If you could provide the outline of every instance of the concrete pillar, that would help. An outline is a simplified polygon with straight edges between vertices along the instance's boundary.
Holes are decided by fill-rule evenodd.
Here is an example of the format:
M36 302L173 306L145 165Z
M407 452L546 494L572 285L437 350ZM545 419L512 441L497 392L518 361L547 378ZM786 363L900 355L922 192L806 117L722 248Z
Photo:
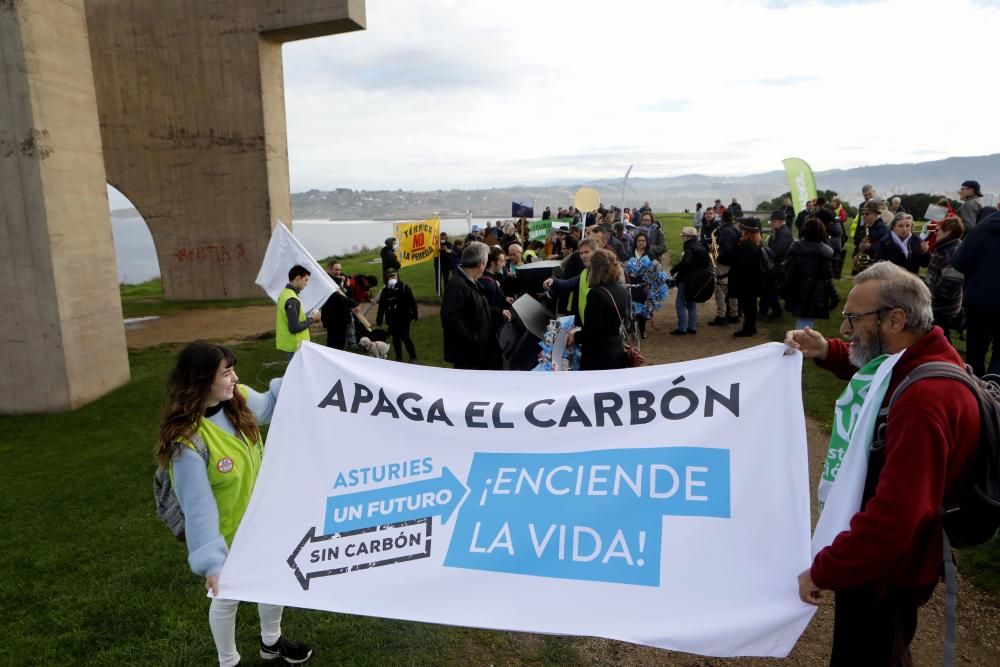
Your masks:
M0 413L46 412L73 409L129 381L129 373L106 188L106 181L83 0L0 0L0 207Z
M276 218L291 224L281 48L283 42L365 28L364 2L357 0L169 0L87 0L86 7L108 181L130 199L149 225L155 244L167 299L216 299L261 296L254 282Z

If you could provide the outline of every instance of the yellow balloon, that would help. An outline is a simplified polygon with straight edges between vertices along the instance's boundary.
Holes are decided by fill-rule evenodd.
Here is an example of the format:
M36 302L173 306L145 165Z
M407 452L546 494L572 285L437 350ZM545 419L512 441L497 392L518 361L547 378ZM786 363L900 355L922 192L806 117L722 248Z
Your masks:
M600 205L600 197L598 191L592 188L584 187L576 191L574 198L574 207L583 212L589 212L596 211Z

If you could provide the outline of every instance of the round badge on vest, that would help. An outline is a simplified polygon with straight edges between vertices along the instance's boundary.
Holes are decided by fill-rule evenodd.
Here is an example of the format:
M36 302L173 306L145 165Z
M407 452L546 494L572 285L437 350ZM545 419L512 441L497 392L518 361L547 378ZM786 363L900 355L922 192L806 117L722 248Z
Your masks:
M217 468L219 472L223 473L227 473L231 471L234 467L234 463L232 459L227 457L219 460L217 464Z

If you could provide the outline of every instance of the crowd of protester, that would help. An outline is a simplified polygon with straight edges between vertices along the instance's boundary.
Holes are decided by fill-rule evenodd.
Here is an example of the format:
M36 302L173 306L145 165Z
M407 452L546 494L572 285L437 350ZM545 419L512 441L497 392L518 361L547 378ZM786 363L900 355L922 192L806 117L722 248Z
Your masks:
M453 239L443 232L434 268L437 289L444 294L442 310L446 357L459 367L504 369L504 357L494 339L513 313L512 302L527 292L545 302L554 313L572 315L577 326L576 341L590 341L591 349L615 350L614 358L596 362L590 353L587 368L625 363L617 353L626 339L620 331L634 331L636 339L645 339L651 313L631 307L647 299L650 287L628 271L629 259L643 260L656 271L668 271L675 298L677 325L669 333L676 336L697 334L699 321L692 277L714 276L714 317L706 323L715 327L734 326L734 338L757 336L758 322L793 315L800 329L829 318L840 302L834 281L884 260L922 277L932 291L935 322L949 339L955 334L967 336L968 360L979 372L985 372L987 351L1000 336L1000 291L985 286L996 283L1000 254L1000 221L993 206L983 206L979 183L967 180L960 189L960 206L943 197L939 203L945 216L918 227L898 196L885 200L868 184L861 189L862 199L854 216L839 197L813 199L796 213L788 197L766 220L745 213L737 198L694 207L691 224L683 229L676 256L671 258L666 237L648 202L633 208L601 207L587 214L570 207L545 208L540 218L551 222L551 228L533 237L527 218L474 225L466 236ZM375 276L344 276L338 262L330 264L330 275L344 289L323 308L322 320L330 333L328 345L385 356L390 339L396 360L401 360L404 346L411 362L418 358L408 328L418 315L411 289L400 281L395 239L389 238L381 250L384 288L379 299L377 326L388 323L388 332L358 323L359 304L373 300ZM537 281L524 279L526 267L542 262L558 262L540 291ZM597 253L614 259L617 269L595 278L590 264ZM605 286L596 302L589 300L595 286L612 273L629 300L621 301L619 290ZM476 344L458 352L452 326ZM597 308L599 322L586 334L587 307ZM611 304L619 306L621 327L610 327ZM476 322L461 320L462 308L477 311ZM978 227L976 248L969 248L968 237ZM595 330L602 330L600 342L593 338Z

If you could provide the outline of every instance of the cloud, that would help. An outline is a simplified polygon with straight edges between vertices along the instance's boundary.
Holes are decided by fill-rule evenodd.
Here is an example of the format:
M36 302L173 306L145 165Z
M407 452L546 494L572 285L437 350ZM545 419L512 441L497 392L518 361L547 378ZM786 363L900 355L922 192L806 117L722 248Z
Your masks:
M692 100L684 99L666 99L639 107L642 111L649 112L655 112L672 113L689 111L694 104Z
M759 78L745 82L752 85L771 86L782 87L800 85L800 84L818 82L823 81L820 77L809 75L790 75L788 76Z

